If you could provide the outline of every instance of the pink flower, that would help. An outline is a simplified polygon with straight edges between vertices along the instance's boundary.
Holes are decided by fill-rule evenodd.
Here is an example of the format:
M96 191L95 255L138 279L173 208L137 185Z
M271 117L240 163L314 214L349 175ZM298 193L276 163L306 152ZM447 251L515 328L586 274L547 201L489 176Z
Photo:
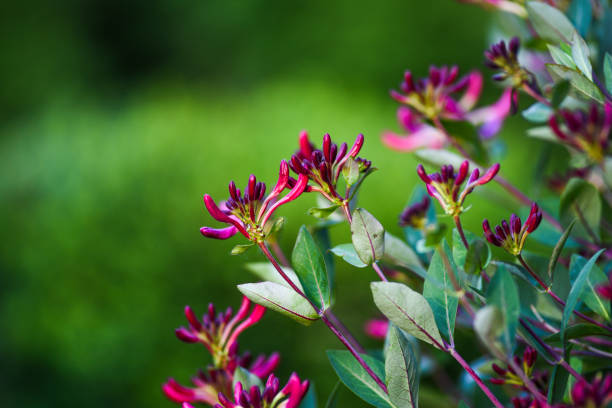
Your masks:
M495 232L493 232L487 219L483 220L483 228L485 237L487 241L496 246L501 247L511 254L515 255L519 255L523 248L527 236L535 230L539 225L542 218L542 214L541 210L537 204L533 202L530 213L523 225L518 215L512 214L509 221L502 220L501 224L495 227Z
M254 385L250 389L246 390L240 382L236 383L233 394L232 399L223 393L219 393L219 403L215 405L215 408L262 408L266 407L283 408L297 408L304 397L309 387L309 381L306 380L302 382L296 373L293 373L290 378L287 384L279 391L280 386L278 378L271 374L266 382L264 389L260 390L258 386Z
M402 151L413 151L422 148L429 148L438 149L443 147L447 144L447 139L443 132L432 126L422 122L419 116L407 107L403 107L398 108L397 115L399 123L403 126L407 133L402 135L389 131L385 131L382 136L383 142L389 147L395 150Z
M470 112L466 113L465 118L471 123L475 125L481 125L479 131L480 137L486 140L494 137L501 129L505 118L510 114L513 100L518 94L514 92L511 87L504 90L504 91L498 101L489 106L477 109Z
M306 176L301 174L290 190L284 197L278 199L283 190L289 186L289 168L287 162L283 160L280 165L279 177L276 185L270 194L266 196L266 184L257 181L255 176L251 175L243 194L236 186L234 182L230 182L229 187L230 198L223 205L218 206L209 194L205 194L203 198L206 207L211 216L218 221L231 225L225 228L217 229L203 226L200 230L205 237L219 239L227 239L239 232L252 242L258 243L263 242L272 225L269 221L273 213L282 205L294 200L305 190L308 180Z

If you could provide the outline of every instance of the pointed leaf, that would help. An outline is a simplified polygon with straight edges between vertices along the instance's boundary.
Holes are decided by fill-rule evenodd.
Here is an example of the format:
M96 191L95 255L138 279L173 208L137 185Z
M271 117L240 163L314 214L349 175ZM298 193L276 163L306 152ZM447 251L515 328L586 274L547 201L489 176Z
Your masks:
M404 241L399 238L394 236L387 232L385 232L384 243L384 251L383 260L406 269L419 273L424 272L423 264L418 256L411 247L408 246Z
M557 243L554 248L550 260L548 268L548 275L551 281L553 280L553 275L555 267L558 261L560 255L568 239L572 229L575 224L576 220L575 218L565 230L561 238Z
M362 208L357 208L352 215L352 221L351 228L352 240L356 253L363 262L368 265L380 259L384 253L384 228L374 216Z
M568 382L569 372L564 368L559 365L555 365L553 369L552 375L550 380L547 398L548 403L552 405L558 403L562 402L564 397Z
M327 309L330 305L330 294L329 281L326 267L322 253L310 233L303 225L299 231L292 255L292 263L295 271L301 283L305 293L312 302L319 308L323 310Z
M603 336L612 337L612 334L607 330L603 328L593 324L589 323L579 323L568 327L565 331L565 340L578 339L583 337L594 336ZM559 343L561 339L560 332L545 337L546 342L549 342L555 344Z
M606 274L596 265L594 265L590 273L586 279L584 292L581 297L581 299L587 307L607 320L610 320L610 301L601 297L596 291L596 287L600 284L608 281ZM573 253L570 263L570 278L574 283L584 265L586 264L587 260L581 256Z
M339 207L339 205L333 205L331 206L322 208L318 208L314 207L308 210L308 214L313 216L317 218L325 219L327 218L335 212Z
M456 314L458 305L458 299L451 281L448 269L452 268L447 254L443 254L446 258L446 262L439 250L436 250L432 258L428 270L428 275L434 279L429 279L424 282L423 291L423 295L430 305L434 315L437 326L444 337L451 340L454 331ZM453 273L457 275L456 269Z
M259 283L250 283L238 285L238 290L252 301L267 308L284 314L304 325L308 325L320 318L317 313L308 302L308 301L294 291L286 286L272 282L261 282Z
M546 64L547 69L554 78L568 80L574 88L586 96L599 102L603 102L604 98L597 86L588 78L583 75L579 70L569 68L562 65L552 64Z
M550 107L540 102L537 102L526 109L522 111L522 115L527 121L535 123L543 123L548 121L553 112L553 111Z
M517 287L510 273L504 267L500 265L492 278L487 291L487 304L494 305L500 310L503 321L503 328L501 336L501 342L507 354L511 355L515 345L515 336L517 328L520 311L520 305L518 291Z
M553 45L547 44L550 53L553 60L556 64L564 66L572 69L576 68L576 66L571 55L567 53L560 48Z
M341 381L338 381L332 390L328 398L326 403L325 408L336 408L337 406L337 400L339 392L341 385Z
M349 352L344 350L328 350L327 354L333 368L340 379L345 385L348 388L359 397L370 404L378 408L394 408L388 396ZM382 362L370 356L363 354L361 356L379 378L384 379L384 366Z
M245 252L251 248L254 244L252 243L248 244L241 244L235 245L232 249L230 253L232 255L239 255Z
M359 179L360 174L359 169L359 164L350 156L343 166L342 170L342 174L345 181L348 186L351 186L356 183Z
M420 294L414 291L404 284L391 282L372 282L371 288L375 304L384 315L394 324L403 330L417 338L433 345L443 350L443 342L436 324L432 309L426 299Z
M604 76L605 80L606 88L609 93L612 93L612 56L608 53L605 54L604 63Z
M368 266L367 264L363 263L357 254L353 245L354 244L342 244L338 245L331 249L332 253L344 259L348 263L359 268L364 268Z
M572 40L572 57L574 62L579 70L590 80L592 80L592 67L591 63L589 59L590 53L588 46L581 36L575 31Z
M418 405L418 370L419 362L413 351L410 342L404 333L396 327L391 325L387 338L387 346L385 350L385 374L389 397L393 404L399 408L416 408Z
M570 42L575 31L574 27L567 17L558 9L542 2L530 1L526 3L529 19L538 35L544 39L556 44L562 42Z
M561 322L560 332L562 345L565 349L566 339L566 331L569 320L575 309L576 308L583 293L590 273L597 259L604 249L602 249L591 257L581 270L569 293L563 312L563 316Z

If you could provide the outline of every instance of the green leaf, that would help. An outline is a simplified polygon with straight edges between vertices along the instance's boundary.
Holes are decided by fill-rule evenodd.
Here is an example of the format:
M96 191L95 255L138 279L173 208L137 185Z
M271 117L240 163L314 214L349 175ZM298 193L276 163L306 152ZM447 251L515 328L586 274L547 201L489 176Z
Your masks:
M433 345L441 349L444 344L435 321L432 309L426 299L420 294L414 291L404 284L392 282L371 282L371 288L375 304L384 315L394 324L403 330L417 338Z
M464 267L464 271L469 274L475 275L479 275L482 270L486 268L491 259L491 252L489 247L483 239L478 238L471 242L466 257Z
M591 310L608 320L610 320L610 301L599 296L599 295L596 291L596 286L609 280L606 275L597 265L594 265L586 280L584 293L582 294L581 299ZM580 270L583 268L587 261L585 258L576 254L573 254L570 262L570 278L575 282Z
M550 54L552 58L555 63L572 69L576 69L576 66L571 55L567 53L560 48L553 45L547 44Z
M452 268L448 254L443 254L446 259L446 264L440 250L436 250L431 260L428 270L428 276L432 278L425 280L423 288L423 295L431 307L437 325L442 335L449 339L453 338L458 303L458 299L453 286L448 272L448 268ZM457 276L456 267L453 273Z
M529 1L526 6L529 18L535 30L540 37L553 43L570 42L575 31L573 25L561 11L554 7L542 2L533 1Z
M592 82L592 67L591 63L589 59L590 53L588 46L582 37L575 31L572 38L572 54L573 60L579 70Z
M289 288L291 287L278 272L270 262L254 262L245 264L245 268L264 281L268 281L280 284ZM303 289L299 280L292 268L286 267L282 267L283 271L298 288Z
M349 352L344 350L328 350L327 354L333 368L340 379L345 385L348 388L359 397L370 404L378 408L394 408L388 396ZM378 377L384 380L385 376L383 362L368 355L360 355Z
M581 36L586 37L589 31L591 25L592 17L592 9L590 0L572 0L568 10L568 16L573 23L577 30Z
M507 354L512 354L515 344L515 338L520 312L520 306L518 289L510 273L504 267L500 265L492 278L487 291L487 304L497 306L500 310L503 321L503 328L501 341Z
M342 174L348 186L351 186L356 183L359 179L360 172L359 171L359 164L350 156L345 163L342 169Z
M522 115L527 121L535 123L542 123L547 122L550 117L553 113L553 110L548 106L540 102L536 102L528 108L523 111Z
M563 312L563 316L561 321L560 334L562 345L564 349L567 340L566 335L566 330L570 317L577 306L582 295L590 273L597 259L604 249L602 249L591 257L581 270L572 287L568 296Z
M551 281L553 280L554 269L558 261L560 255L568 239L572 229L575 224L576 220L575 218L565 230L559 241L558 241L553 250L548 267L548 275Z
M313 207L308 210L308 214L313 216L317 218L323 219L327 218L335 212L339 207L339 205L334 205L327 207L323 208L319 208Z
M604 59L604 77L607 91L611 93L612 93L612 56L608 53L606 53Z
M413 249L402 240L385 231L384 240L384 251L383 260L397 266L419 273L423 273L424 271L423 265L420 259Z
M562 103L565 99L570 89L570 85L569 81L563 80L555 84L551 100L551 103L554 108L558 108Z
M330 294L329 281L326 267L322 253L310 233L303 225L299 231L292 255L292 263L295 271L304 289L306 295L320 310L326 310L330 305Z
M242 384L243 389L249 390L253 386L257 386L262 393L263 389L263 384L259 377L242 367L237 367L234 373L232 388L239 382Z
M239 244L233 247L230 253L232 255L237 255L241 254L245 252L249 249L255 244L251 243L249 244Z
M238 285L238 290L244 295L254 302L267 308L281 313L304 325L309 325L320 317L305 298L301 296L292 289L284 285L272 282L260 282L258 283L250 283Z
M362 208L357 208L352 215L352 222L351 226L352 242L356 252L359 257L365 264L369 265L383 257L385 240L384 239L384 228L374 216Z
M552 64L545 64L549 72L554 78L568 80L574 88L586 96L602 103L604 99L602 93L593 82L579 71L575 69L572 69L562 65Z
M567 226L576 218L581 221L576 227L577 232L584 236L590 236L585 228L584 222L596 236L599 237L599 226L601 219L602 205L599 193L596 187L582 179L576 178L572 178L566 186L561 196L560 207L560 218L563 225Z
M332 390L328 398L326 403L325 408L336 408L337 406L337 400L339 392L341 385L341 381L338 381Z
M555 365L553 369L552 375L550 380L547 398L548 403L551 405L562 402L563 400L568 383L569 373L565 368L563 368L559 365Z
M385 349L385 375L389 398L398 408L411 407L416 408L418 404L419 374L418 371L419 362L406 335L399 329L391 324L387 337L387 346Z
M364 268L368 266L368 265L362 262L358 256L353 245L348 243L346 244L342 244L338 245L331 249L331 252L345 260L348 263L359 268Z

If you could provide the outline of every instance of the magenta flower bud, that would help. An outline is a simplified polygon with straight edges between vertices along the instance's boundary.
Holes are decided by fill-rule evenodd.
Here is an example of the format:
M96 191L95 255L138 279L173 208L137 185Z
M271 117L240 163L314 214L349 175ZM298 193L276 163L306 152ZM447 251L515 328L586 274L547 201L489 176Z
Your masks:
M196 331L200 331L202 330L202 326L193 312L191 308L187 305L184 309L184 312L187 319L192 328Z
M331 157L330 153L331 147L331 139L330 134L326 133L323 138L323 142L322 146L323 152L325 158L327 162L331 161Z
M507 237L506 233L504 231L501 226L496 226L495 229L496 235L500 241L505 241Z
M458 174L456 179L455 180L455 185L459 186L460 185L464 182L465 178L466 178L469 167L469 163L466 159L460 166Z
M302 131L299 136L299 140L300 150L303 156L306 157L310 157L312 153L312 146L309 140L308 135L306 131Z
M364 138L363 134L359 134L356 139L353 146L352 147L348 154L348 156L355 158L360 151L362 147L364 142Z
M518 52L520 47L520 42L519 38L515 36L515 37L512 38L509 43L509 47L510 53L515 55L519 53Z
M479 178L480 173L478 168L475 168L472 172L468 181L468 185L471 184Z
M492 167L488 169L484 175L478 179L477 184L479 185L483 185L491 181L496 175L499 171L500 167L500 163L495 163Z
M419 164L417 167L417 173L422 180L428 185L431 184L432 180L430 178L427 174L422 164Z
M509 225L507 221L506 220L502 220L501 225L506 235L507 236L511 236L511 230Z
M175 329L175 334L178 339L187 343L194 343L199 341L199 338L195 335L190 332L185 328L182 327L180 328Z
M510 225L513 236L517 236L520 232L521 228L521 221L519 217L514 214L512 214L510 218Z
M503 376L505 376L506 375L508 371L507 370L502 368L498 365L495 363L492 364L492 368L498 375Z
M572 389L571 394L573 403L577 406L583 406L586 401L587 393L589 386L585 381L581 380L576 383Z
M523 356L523 360L528 367L533 367L535 364L537 357L537 351L531 347L527 346L524 351Z
M496 246L501 246L501 242L491 230L489 222L486 218L482 224L486 240L492 244Z
M247 185L248 193L248 197L250 201L254 201L256 199L255 198L256 179L255 175L251 174L248 181L248 187Z
M216 229L207 227L200 227L200 231L202 235L209 238L218 239L224 240L230 238L235 235L238 231L237 227L232 226L220 229Z

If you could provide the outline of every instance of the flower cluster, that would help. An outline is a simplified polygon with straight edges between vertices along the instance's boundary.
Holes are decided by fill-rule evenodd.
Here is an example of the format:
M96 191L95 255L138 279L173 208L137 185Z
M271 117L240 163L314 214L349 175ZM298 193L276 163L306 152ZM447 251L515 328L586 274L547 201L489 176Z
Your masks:
M246 238L255 243L261 243L269 233L273 225L270 219L274 212L282 205L296 199L305 190L308 180L306 176L302 175L292 184L291 189L285 196L279 199L280 194L289 186L289 165L283 160L280 165L279 177L275 187L269 195L265 196L266 184L257 181L255 176L251 175L243 193L238 189L233 181L229 183L229 199L219 207L209 194L204 194L204 203L210 215L218 221L231 225L222 229L203 227L200 230L203 235L210 238L225 239L230 238L238 232L242 233Z
M499 171L500 165L496 164L491 167L481 177L478 168L474 169L468 180L467 177L469 170L469 163L466 159L460 166L458 173L455 173L452 165L445 165L441 167L440 173L427 174L422 164L417 165L417 172L419 176L426 185L427 191L429 195L438 200L447 215L453 216L457 216L466 210L463 206L466 197L474 190L476 186L483 185L491 181ZM460 189L467 178L467 182L460 193Z
M552 115L549 120L549 126L558 138L563 142L586 155L593 163L601 163L603 160L608 148L610 132L612 125L612 102L605 102L603 114L595 103L591 106L588 112L580 110L572 111L564 109L559 111L559 115L563 120L565 126L562 127L558 121L557 115Z
M432 66L428 77L414 81L411 71L407 71L400 86L400 91L391 91L391 96L400 103L407 105L399 108L397 113L399 122L406 131L406 135L401 135L391 132L383 132L383 142L393 149L404 151L410 151L424 147L435 148L442 148L448 141L448 135L440 126L439 120L467 121L475 125L482 125L479 130L481 137L486 139L494 136L500 130L506 116L510 113L512 89L505 90L499 100L491 105L477 109L473 109L480 96L482 88L482 75L476 70L458 79L458 68L454 66L449 68L445 66L439 68ZM425 119L433 122L435 126L425 123Z
M288 382L281 390L278 378L272 374L268 377L263 391L256 385L251 386L247 391L239 381L235 384L232 400L222 393L219 394L219 403L215 405L215 408L297 408L304 397L309 387L309 380L301 381L297 374L293 373Z
M608 374L602 378L598 376L590 383L583 380L577 382L572 389L571 394L573 403L575 407L584 408L597 407L607 407L612 401L612 374Z
M520 46L520 41L517 37L513 37L506 46L506 41L501 41L491 46L489 50L485 51L485 64L489 67L500 72L494 75L493 79L497 81L502 81L509 80L514 88L518 88L525 83L531 80L531 75L519 64L518 57L518 53Z
M421 201L411 205L404 209L404 211L400 214L400 218L399 225L402 226L412 226L410 227L421 229L425 227L427 219L427 212L429 208L431 200L427 195L424 195Z
M540 224L542 217L542 212L536 203L533 202L530 213L523 225L521 219L513 213L509 222L502 220L501 225L495 226L495 234L491 229L489 222L486 218L483 222L483 228L485 237L487 241L496 246L501 247L513 255L519 255L523 248L527 236L535 230Z
M235 315L230 307L222 312L217 313L213 304L209 304L208 312L199 320L190 307L185 306L185 313L188 323L188 327L181 327L175 330L176 337L187 343L200 343L204 345L212 357L213 364L207 367L206 371L200 370L196 376L192 378L193 387L186 387L171 378L161 387L163 391L170 400L180 403L189 402L201 402L212 406L218 403L218 393L231 393L235 370L239 367L246 369L252 374L263 380L273 372L279 364L280 358L278 354L274 353L267 357L260 355L254 361L248 352L238 354L238 337L244 330L260 321L265 312L265 307L258 305L253 306L249 298L243 297L241 306Z
M320 193L333 204L342 205L349 199L349 188L371 169L371 162L365 159L357 157L364 143L364 136L359 134L350 150L345 142L340 145L333 143L329 134L324 135L321 149L316 149L309 140L307 132L301 132L299 140L300 149L290 158L289 166L295 173L313 183L307 187L307 191L314 191ZM346 174L345 178L347 182L347 192L343 195L338 192L338 182L343 170ZM290 180L290 184L299 184L293 180ZM352 172L351 176L347 174Z

